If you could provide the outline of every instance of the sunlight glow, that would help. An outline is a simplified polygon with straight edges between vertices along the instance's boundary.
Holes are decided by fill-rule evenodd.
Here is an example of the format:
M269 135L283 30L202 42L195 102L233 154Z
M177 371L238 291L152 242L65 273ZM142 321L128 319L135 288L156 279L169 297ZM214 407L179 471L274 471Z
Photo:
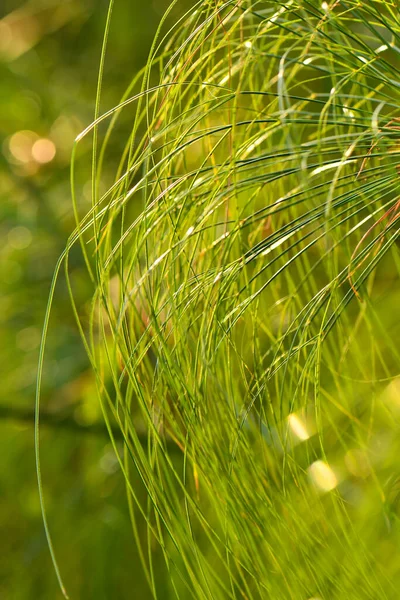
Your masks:
M311 464L308 470L309 475L314 484L323 492L327 492L332 490L338 485L338 481L336 476L332 469L324 462L319 460Z
M288 417L288 422L291 429L294 434L302 441L304 441L310 438L310 435L307 430L304 424L297 415L291 413Z
M347 116L353 119L355 118L354 112L352 110L345 106L343 106L343 113Z
M288 234L279 239L275 242L268 246L266 250L264 250L261 254L261 256L265 256L275 249L279 247L281 245L293 235L293 232L292 232Z
M333 168L340 167L340 166L354 162L354 158L353 160L338 161L318 167L311 172L311 175L315 175Z

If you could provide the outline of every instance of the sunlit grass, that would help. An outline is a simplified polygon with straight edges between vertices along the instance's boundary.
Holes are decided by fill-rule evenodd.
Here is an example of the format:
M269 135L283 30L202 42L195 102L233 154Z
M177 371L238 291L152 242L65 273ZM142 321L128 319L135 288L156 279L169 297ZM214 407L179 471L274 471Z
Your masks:
M106 54L106 32L94 121L77 139L72 162L73 201L77 224L56 270L64 266L72 304L93 371L104 418L111 434L117 424L125 439L124 455L117 454L126 484L134 537L139 547L151 597L209 598L394 598L400 582L399 535L396 492L399 410L390 390L398 388L398 320L395 313L399 301L398 198L400 22L395 4L376 0L322 3L293 0L286 2L200 2L166 35L162 23L145 71L133 81L118 106L101 114L102 69ZM80 244L93 286L92 303L77 305L68 262L70 250ZM85 207L75 181L74 166L89 137L93 140L92 207ZM161 546L169 575L170 588L160 594L154 546ZM132 472L139 473L147 500L132 485ZM104 164L114 165L114 181L103 181ZM44 333L45 340L53 294L52 288Z

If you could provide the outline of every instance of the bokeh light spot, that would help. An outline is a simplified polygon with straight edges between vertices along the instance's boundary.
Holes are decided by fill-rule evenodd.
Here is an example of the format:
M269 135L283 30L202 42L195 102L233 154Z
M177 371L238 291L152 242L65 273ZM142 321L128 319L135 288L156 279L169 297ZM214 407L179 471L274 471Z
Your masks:
M308 440L310 436L304 424L296 414L290 414L288 417L288 422L291 429L294 434L302 441Z
M38 347L40 342L40 330L35 327L28 327L19 331L16 336L16 344L17 348L26 352L32 351Z
M56 152L56 148L54 143L49 139L41 138L34 142L32 149L32 156L35 161L41 164L45 164L50 162L54 159Z
M26 131L19 131L12 135L9 140L9 150L12 156L16 160L21 163L29 163L32 159L32 148L38 136L32 131L24 130Z
M322 491L327 492L333 490L338 484L337 478L335 474L329 465L322 461L318 460L311 464L308 470L309 475L314 484Z
M8 236L8 241L11 247L17 250L21 250L27 248L30 244L32 240L32 235L28 228L21 226L17 226L9 231Z

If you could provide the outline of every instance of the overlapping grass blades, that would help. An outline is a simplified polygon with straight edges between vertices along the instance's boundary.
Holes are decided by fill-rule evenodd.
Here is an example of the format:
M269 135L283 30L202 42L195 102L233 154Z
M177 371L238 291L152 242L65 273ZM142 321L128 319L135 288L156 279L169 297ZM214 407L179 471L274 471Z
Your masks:
M118 106L100 116L101 75L95 121L77 140L77 146L93 135L93 203L85 214L72 176L77 226L61 259L69 282L68 254L80 242L93 286L91 310L76 304L73 286L69 284L73 308L93 369L106 424L120 427L126 444L120 462L125 477L133 529L149 584L149 597L274 599L395 598L400 581L399 532L396 499L398 436L398 325L395 312L399 300L398 199L400 22L397 3L372 0L322 3L304 0L200 2L164 36L162 23L144 73L135 79ZM168 573L169 588L160 590L155 550L160 545ZM138 433L147 432L147 447L141 445Z

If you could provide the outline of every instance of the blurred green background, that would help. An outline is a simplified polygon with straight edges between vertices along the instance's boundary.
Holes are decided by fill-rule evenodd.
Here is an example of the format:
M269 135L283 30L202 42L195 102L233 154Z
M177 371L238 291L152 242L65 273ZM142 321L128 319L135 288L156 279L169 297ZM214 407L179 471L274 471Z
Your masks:
M0 261L1 292L0 485L1 502L0 517L0 598L17 600L61 598L48 550L41 518L36 481L33 439L33 413L36 371L41 330L50 282L55 264L74 225L69 187L69 162L74 137L93 120L98 66L108 4L107 0L32 0L28 2L2 0L0 7L0 157L1 234ZM65 284L61 279L57 289L49 337L43 386L41 439L43 479L49 520L61 569L72 598L149 598L136 553L127 509L123 479L102 424L88 364L74 321ZM145 61L155 30L169 0L151 0L145 3L135 0L115 3L104 77L102 110L112 107ZM90 193L90 147L88 143L86 157L82 152L78 162L79 192L84 200ZM71 253L71 269L84 298L86 282L81 256ZM164 597L169 597L166 580Z

